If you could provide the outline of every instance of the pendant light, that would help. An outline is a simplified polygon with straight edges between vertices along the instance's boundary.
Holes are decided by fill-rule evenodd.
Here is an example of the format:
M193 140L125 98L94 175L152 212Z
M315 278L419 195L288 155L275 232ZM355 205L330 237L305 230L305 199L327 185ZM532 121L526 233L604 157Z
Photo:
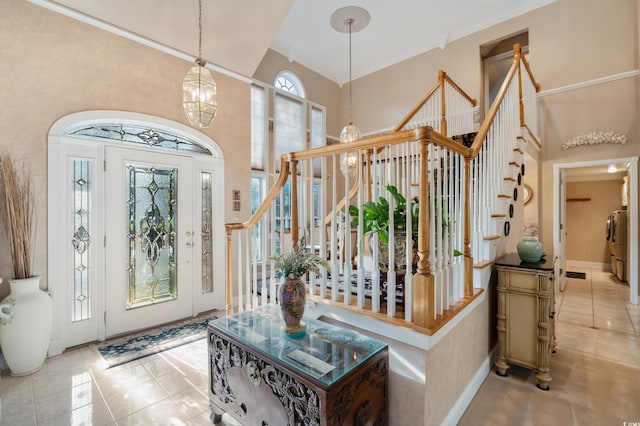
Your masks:
M370 15L365 9L355 6L349 6L336 10L331 17L331 24L334 29L340 32L348 32L349 36L349 123L341 130L340 139L340 143L347 143L355 141L360 138L360 132L357 126L353 124L352 113L352 33L360 31L367 26L370 20ZM340 160L340 168L344 176L355 177L358 165L358 155L354 152L342 154Z
M208 69L205 68L206 63L202 58L202 0L198 0L198 23L199 27L198 56L195 61L196 66L192 67L183 80L183 107L192 126L197 126L203 128L209 127L217 111L217 102L216 98L217 92L216 84Z

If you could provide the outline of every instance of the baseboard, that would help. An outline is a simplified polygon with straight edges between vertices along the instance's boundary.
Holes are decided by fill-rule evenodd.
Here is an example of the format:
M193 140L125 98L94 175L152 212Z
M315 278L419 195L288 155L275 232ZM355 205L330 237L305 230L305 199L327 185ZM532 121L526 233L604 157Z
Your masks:
M568 271L571 267L584 268L589 268L596 269L609 272L611 271L611 264L609 263L590 262L586 261L566 260L566 267Z
M458 423L491 370L495 351L492 351L483 362L480 367L459 397L441 424L445 426L454 425Z

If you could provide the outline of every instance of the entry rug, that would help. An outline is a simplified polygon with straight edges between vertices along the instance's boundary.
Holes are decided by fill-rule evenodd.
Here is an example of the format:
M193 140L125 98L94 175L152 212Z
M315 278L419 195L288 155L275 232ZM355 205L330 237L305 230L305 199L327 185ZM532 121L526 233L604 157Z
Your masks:
M107 364L107 368L114 367L170 349L193 342L206 337L207 327L209 321L218 317L212 316L204 319L201 317L131 335L108 340L95 346Z

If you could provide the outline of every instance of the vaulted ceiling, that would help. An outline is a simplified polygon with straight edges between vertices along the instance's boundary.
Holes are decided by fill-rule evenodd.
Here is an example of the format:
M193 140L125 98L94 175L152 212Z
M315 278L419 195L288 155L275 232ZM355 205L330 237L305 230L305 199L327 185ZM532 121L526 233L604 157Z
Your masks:
M332 12L349 5L360 6L368 11L371 18L368 26L352 36L353 79L363 76L432 49L446 48L447 43L511 18L551 3L556 0L354 0L348 3L337 0L202 0L203 16L202 57L209 63L246 77L252 76L269 47L340 84L348 81L348 35L335 31L329 23ZM33 3L137 40L148 41L194 58L198 53L198 0L28 0Z

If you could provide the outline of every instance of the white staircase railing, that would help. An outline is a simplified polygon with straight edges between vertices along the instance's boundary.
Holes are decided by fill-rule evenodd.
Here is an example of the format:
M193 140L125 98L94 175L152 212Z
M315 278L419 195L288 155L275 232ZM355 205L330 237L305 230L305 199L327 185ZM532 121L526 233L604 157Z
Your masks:
M278 179L252 217L245 223L227 224L227 309L248 310L265 303L276 303L276 290L279 280L270 257L297 246L302 235L306 246L328 260L332 272L308 277L310 296L320 302L418 328L427 334L437 329L470 302L481 290L473 289L473 267L493 260L490 241L501 237L523 158L522 127L535 128L535 119L524 114L535 114L535 91L539 89L518 46L516 45L514 63L496 99L470 148L445 136L448 132L456 135L472 133L474 102L444 72L440 72L438 85L388 134L365 138L351 143L334 145L288 154L282 157ZM388 246L378 244L383 232L366 232L365 222L373 218L367 208L388 217ZM339 165L343 156L354 158L352 173L341 174ZM238 263L232 270L232 260Z

